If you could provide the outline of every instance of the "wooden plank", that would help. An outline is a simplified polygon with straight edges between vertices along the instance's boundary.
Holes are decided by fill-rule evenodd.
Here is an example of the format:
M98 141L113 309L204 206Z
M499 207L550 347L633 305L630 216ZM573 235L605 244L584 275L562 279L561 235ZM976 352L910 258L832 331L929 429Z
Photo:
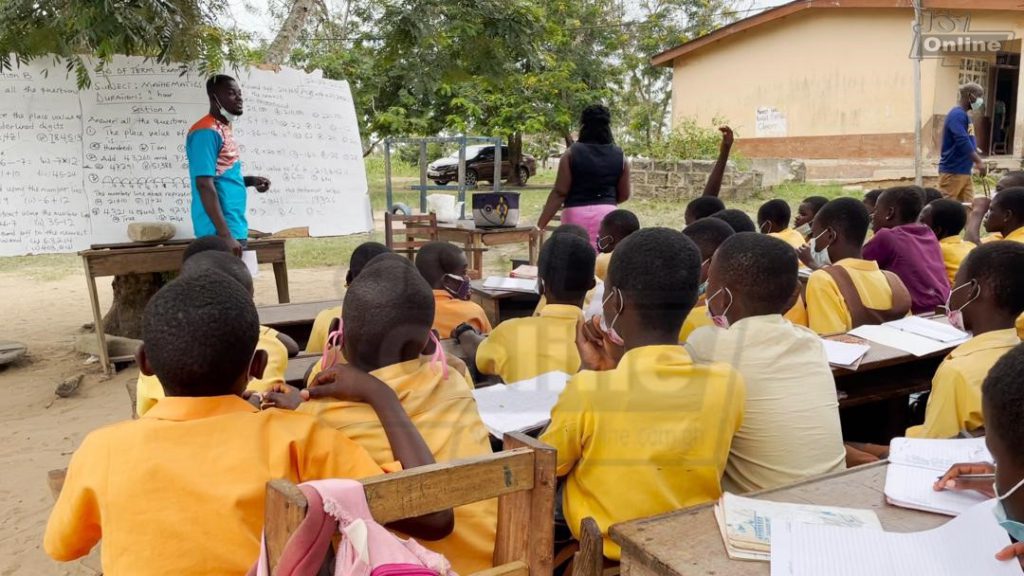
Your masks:
M275 573L282 554L292 533L296 530L305 518L308 507L307 500L297 486L283 479L276 479L268 482L266 492L264 536L266 544L268 562L271 576Z
M49 489L54 500L57 500L62 490L66 478L67 470L65 469L50 470L47 475L47 480Z
M104 334L103 317L100 309L95 278L92 274L88 259L83 257L88 292L94 323L94 331L96 335L101 367L104 373L108 375L113 374L113 367L109 355Z
M581 530L580 548L573 560L573 569L572 576L601 576L603 571L604 563L602 534L595 520L590 517L585 517L581 523Z
M304 355L300 354L299 356L289 359L285 374L285 380L286 384L299 388L305 388L306 384L305 377L310 367L317 363L321 359L321 354Z
M534 485L534 451L523 448L470 459L457 460L413 469L363 480L368 502L374 518L382 524L435 512L508 494L532 489Z
M522 560L510 563L473 573L472 576L528 576L530 573L529 568Z
M505 450L529 449L535 456L533 486L531 491L506 494L499 499L497 536L494 553L494 565L520 560L529 564L531 576L551 575L553 560L553 516L554 510L556 453L554 448L522 434L506 434L504 445Z
M307 326L311 327L317 315L322 311L340 305L342 299L333 299L308 302L292 303L262 306L257 308L260 324L274 328L280 331L279 327L292 326Z
M164 244L149 246L137 246L83 251L79 253L87 263L88 271L95 277L110 276L133 273L174 272L181 268L181 260L188 243ZM282 238L274 240L254 240L249 243L249 249L256 251L258 263L272 263L285 262L285 242Z

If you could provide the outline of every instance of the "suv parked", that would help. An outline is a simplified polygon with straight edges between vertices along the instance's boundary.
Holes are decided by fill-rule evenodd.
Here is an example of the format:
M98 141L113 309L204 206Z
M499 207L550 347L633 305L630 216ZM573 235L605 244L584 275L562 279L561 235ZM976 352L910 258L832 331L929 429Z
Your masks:
M474 186L479 182L493 182L494 172L495 150L493 145L466 146L466 167L465 182L467 186ZM428 165L427 177L439 185L445 185L450 182L458 182L458 151L449 156L436 160ZM522 154L520 161L516 168L520 183L525 184L529 178L536 174L536 160L532 155ZM501 174L502 179L508 179L512 176L508 147L502 145L501 152L502 163Z

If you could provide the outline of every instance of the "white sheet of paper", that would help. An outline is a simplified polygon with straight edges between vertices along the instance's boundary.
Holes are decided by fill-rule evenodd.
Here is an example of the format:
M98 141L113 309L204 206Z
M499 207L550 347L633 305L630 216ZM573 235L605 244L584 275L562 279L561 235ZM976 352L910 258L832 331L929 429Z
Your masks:
M945 472L952 465L959 462L992 462L993 458L987 448L984 437L964 439L921 439L900 437L892 439L890 446L889 460L890 464L899 464L936 469Z
M562 372L551 372L540 375L536 378L509 384L501 384L475 389L473 392L481 418L492 435L501 438L504 433L524 430L543 425L550 420L550 414L570 376Z
M259 274L257 255L256 251L252 250L247 250L242 252L242 260L249 272L252 278L258 278Z
M538 282L534 279L525 279L491 276L486 279L484 283L484 288L492 290L510 291L511 292L538 293Z
M885 323L884 326L889 326L899 330L940 342L947 343L962 341L970 337L969 334L945 323L915 316L909 316L898 320Z
M823 339L822 341L830 364L841 367L852 367L858 364L861 359L869 352L871 346Z
M960 516L933 530L913 533L894 533L865 529L783 522L773 526L771 576L962 576L966 575L1007 576L1020 576L1021 568L1016 559L1003 562L994 559L995 553L1010 543L1008 535L997 523L992 513L994 499L977 505Z
M894 438L891 443L884 492L888 501L894 505L949 515L958 515L987 498L975 492L934 491L933 483L954 464L961 462L992 462L992 457L987 449L983 438L942 440L926 439Z
M969 337L959 341L947 342L940 342L884 325L865 325L852 330L849 334L887 346L898 349L919 357L951 349L960 344L967 341Z

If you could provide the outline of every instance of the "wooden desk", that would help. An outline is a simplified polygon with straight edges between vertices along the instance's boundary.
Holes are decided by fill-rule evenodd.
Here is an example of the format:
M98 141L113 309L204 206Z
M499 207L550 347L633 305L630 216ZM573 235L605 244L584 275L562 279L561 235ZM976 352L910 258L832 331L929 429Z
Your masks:
M713 512L713 502L660 516L615 525L611 527L611 538L622 547L622 576L712 576L769 576L770 563L729 560ZM887 462L882 462L805 481L785 487L748 495L774 501L870 509L876 511L884 529L893 532L910 532L932 529L945 523L950 517L899 508L885 504L883 492Z
M184 240L173 240L157 244L133 243L94 245L91 249L79 252L83 261L92 309L95 329L99 345L101 366L107 374L112 373L112 367L107 350L95 279L100 277L133 274L172 272L180 270L183 253L192 239ZM289 299L285 243L284 239L249 240L247 249L256 251L258 263L272 263L276 282L279 302L286 303Z
M316 317L321 311L341 305L341 299L308 302L271 305L258 307L259 320L261 325L270 327L293 338L299 345L301 349L305 348L310 336L312 327Z
M519 292L512 292L491 290L483 287L483 281L477 280L472 283L471 299L483 308L492 326L496 326L503 321L511 318L528 317L533 315L540 300L540 294L530 294Z
M465 248L471 277L478 279L483 276L483 248L487 246L527 243L529 252L529 261L532 266L537 263L542 236L541 231L532 226L523 225L511 228L480 228L476 227L473 220L461 220L454 223L437 223L437 240L462 244Z

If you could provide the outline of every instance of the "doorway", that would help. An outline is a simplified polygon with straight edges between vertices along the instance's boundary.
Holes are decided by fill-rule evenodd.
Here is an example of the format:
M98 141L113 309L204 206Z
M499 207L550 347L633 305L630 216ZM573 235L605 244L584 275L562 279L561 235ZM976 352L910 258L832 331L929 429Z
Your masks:
M996 63L991 70L989 92L992 96L990 112L991 127L987 149L990 155L1014 155L1013 145L1018 102L1017 101L1021 57L1020 53L1004 52L999 52L996 59Z

